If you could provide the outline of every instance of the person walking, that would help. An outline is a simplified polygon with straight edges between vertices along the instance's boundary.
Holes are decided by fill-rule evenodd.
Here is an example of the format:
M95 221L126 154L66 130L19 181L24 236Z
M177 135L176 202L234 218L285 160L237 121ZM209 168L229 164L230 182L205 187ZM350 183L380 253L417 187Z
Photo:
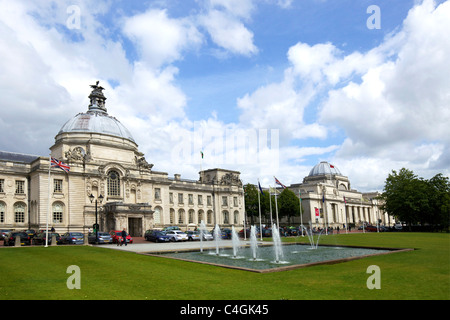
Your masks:
M126 247L127 245L127 241L126 239L127 235L126 228L123 228L122 235L122 240L121 247L123 243L124 244L125 244Z

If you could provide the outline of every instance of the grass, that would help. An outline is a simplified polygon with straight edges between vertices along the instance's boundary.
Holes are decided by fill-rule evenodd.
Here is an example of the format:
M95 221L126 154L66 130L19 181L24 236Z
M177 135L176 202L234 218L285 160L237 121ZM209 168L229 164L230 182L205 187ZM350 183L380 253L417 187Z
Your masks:
M373 257L331 265L326 265L274 273L260 274L156 257L151 257L128 252L83 246L1 248L0 300L38 299L63 300L78 299L133 299L220 300L339 299L359 300L388 299L450 299L450 235L439 233L406 233L375 233L321 236L320 244L356 245L405 248L416 248L417 250ZM369 265L378 265L381 271L381 290L369 290L365 284L369 276L366 272ZM81 289L69 290L65 284L70 275L66 271L69 265L78 265L81 271ZM307 238L287 239L288 240L302 240Z

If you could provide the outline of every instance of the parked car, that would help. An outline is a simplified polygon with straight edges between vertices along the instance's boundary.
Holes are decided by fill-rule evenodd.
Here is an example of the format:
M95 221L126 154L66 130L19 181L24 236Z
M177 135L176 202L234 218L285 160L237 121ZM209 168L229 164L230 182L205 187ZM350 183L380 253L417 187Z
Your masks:
M208 231L207 232L206 230L202 232L203 236L203 240L207 241L214 240L214 238L212 234Z
M109 232L113 240L113 243L121 243L122 241L122 231L120 230L113 230ZM126 239L127 243L133 243L133 238L127 233Z
M30 245L31 243L30 238L26 232L20 231L13 231L8 233L7 233L4 238L4 246L13 246L15 245L16 237L19 236L20 238L21 245Z
M147 230L144 235L145 240L149 241L160 242L166 242L170 241L170 237L168 235L167 236L165 231L155 230Z
M376 232L378 231L377 226L369 225L368 224L365 228L366 231Z
M171 230L166 232L167 236L169 236L171 242L172 241L187 241L188 239L188 238L187 234L179 230Z
M3 240L6 235L7 234L13 230L5 229L1 229L0 232L0 241Z
M178 230L182 230L177 226L169 226L167 228L166 226L163 230L163 231Z
M67 232L61 236L61 241L64 244L84 244L84 234L79 232Z
M36 231L34 229L30 229L25 231L28 235L31 239L32 238L36 235Z
M192 231L188 230L190 231L186 231L186 233L188 237L188 241L200 240L200 232L198 231Z
M222 229L221 232L222 239L231 239L232 237L232 230L228 228L224 228L226 229Z
M107 244L112 243L113 240L110 234L106 232L98 232L98 243L101 244ZM88 242L91 243L95 244L96 242L96 234L95 232L91 232L88 236Z
M33 237L32 242L33 244L40 245L44 245L46 242L46 233L44 232L39 232ZM49 233L48 238L48 245L51 245L52 241L52 236L55 235L57 243L57 244L61 244L61 236L58 234L60 233Z

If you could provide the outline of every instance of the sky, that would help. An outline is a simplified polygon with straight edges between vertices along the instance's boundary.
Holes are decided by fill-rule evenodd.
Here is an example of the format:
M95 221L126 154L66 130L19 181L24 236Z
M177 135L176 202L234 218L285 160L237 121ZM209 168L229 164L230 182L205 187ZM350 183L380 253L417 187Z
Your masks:
M188 179L197 179L200 169L221 168L240 171L243 184L260 182L263 187L274 186L274 175L285 185L302 182L314 165L327 160L350 179L352 188L362 191L382 191L387 174L405 167L426 180L439 173L450 177L450 2L426 0L204 0L106 1L70 0L50 1L0 0L0 150L47 156L57 134L64 123L79 113L88 111L90 86L98 80L105 91L107 112L126 126L153 169Z

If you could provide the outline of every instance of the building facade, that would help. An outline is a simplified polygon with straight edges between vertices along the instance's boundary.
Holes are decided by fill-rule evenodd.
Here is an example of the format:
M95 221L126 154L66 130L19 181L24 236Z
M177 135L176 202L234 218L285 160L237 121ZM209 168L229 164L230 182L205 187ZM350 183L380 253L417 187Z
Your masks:
M127 229L133 236L142 236L146 229L177 225L183 228L199 225L202 220L211 228L217 223L222 227L231 225L242 226L244 219L244 194L239 172L217 168L200 171L198 180L182 179L179 173L170 178L167 173L153 170L153 164L149 164L128 130L115 118L108 114L103 89L98 83L92 87L88 112L79 113L64 124L56 136L54 145L50 147L50 156L60 160L71 167L68 173L58 168L51 168L50 157L36 156L0 151L0 229L45 229L48 221L49 227L54 227L57 232L78 231L87 232L97 222L102 231Z
M377 223L388 226L392 226L395 222L393 217L384 212L381 208L381 202L377 198L380 194L379 192L363 193L353 189L352 190L349 178L341 173L337 167L325 161L322 161L313 167L308 175L304 178L302 183L294 184L288 187L292 191L300 198L303 209L302 220L299 216L295 218L295 223L301 223L315 227L332 227L334 228L346 226L358 227L364 224L377 225Z

